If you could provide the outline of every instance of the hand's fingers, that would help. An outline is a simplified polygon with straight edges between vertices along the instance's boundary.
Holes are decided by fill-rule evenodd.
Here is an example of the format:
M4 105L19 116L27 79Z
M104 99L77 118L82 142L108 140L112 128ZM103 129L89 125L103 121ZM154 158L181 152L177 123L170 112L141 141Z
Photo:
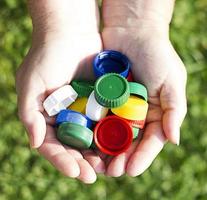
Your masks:
M136 147L138 143L138 140L136 140L130 147L127 151L117 156L113 157L108 166L107 169L106 175L114 177L118 177L124 174L125 173L126 165L131 154L132 154Z
M43 111L42 115L44 116L46 124L48 125L55 126L55 122L56 118L54 115L53 117L47 116L49 115L45 112L47 111Z
M18 91L18 108L19 108L18 112L20 119L23 123L29 135L31 147L36 148L37 148L41 145L44 140L44 139L46 132L46 124L45 119L42 113L44 109L43 110L42 103L45 89L42 83L37 76L35 82L38 82L38 84L33 84L27 83L22 89Z
M90 150L85 150L83 151L82 152L84 157L89 163L93 168L94 169L96 173L104 173L105 171L105 165L103 161L94 151Z
M185 86L181 85L177 85L177 87L176 84L172 86L165 85L163 86L160 94L161 106L164 112L163 115L163 126L164 132L167 138L173 143L179 145L180 141L180 128L186 114L187 110L185 91Z
M79 165L80 169L80 175L76 178L84 182L85 183L90 184L95 182L96 180L96 176L95 172L93 168L94 167L89 164L91 163L89 163L84 159L82 154L77 150L70 148L72 147L65 146L66 149L68 153L74 157Z
M76 161L78 162L80 169L80 174L77 178L85 183L90 184L94 183L96 180L96 174L94 170L90 164L84 159L80 159Z
M108 157L107 154L104 153L97 149L94 149L94 150L101 159L104 160Z
M61 143L59 142L58 141L55 136L55 131L52 127L48 126L47 127L47 133L43 144L38 149L41 154L48 160L61 172L66 176L75 178L79 176L80 174L80 168L78 163L74 157L69 153L67 151Z
M137 147L135 151L130 158L127 164L127 166L126 171L129 176L135 176L139 175L145 171L151 164L152 162L158 154L162 149L164 145L165 141L165 139L162 128L161 122L153 122L147 125L144 133L143 138L140 143Z
M19 117L20 119L23 123L28 133L31 147L33 148L37 148L43 143L46 132L46 124L45 119L41 112L37 110L21 109L23 107L19 106Z
M137 145L140 141L142 138L143 134L143 130L140 130L139 134L135 141L132 144L129 149L125 152L115 157L110 156L106 159L107 169L106 175L114 177L118 177L124 174L125 173L127 164L129 159L131 155L135 150Z
M83 155L80 153L81 152L77 150L72 148L73 147L66 146L68 145L63 145L67 152L73 156L76 160L83 159Z

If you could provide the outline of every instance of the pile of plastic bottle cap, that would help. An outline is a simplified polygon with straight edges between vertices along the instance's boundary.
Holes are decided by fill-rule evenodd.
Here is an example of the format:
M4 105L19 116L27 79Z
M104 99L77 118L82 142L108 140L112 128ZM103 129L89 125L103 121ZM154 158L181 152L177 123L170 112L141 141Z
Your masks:
M97 81L73 80L70 85L65 85L54 92L47 97L43 104L44 107L49 116L56 116L57 139L64 144L74 147L78 149L97 148L104 153L110 155L117 155L127 150L135 139L138 138L139 130L144 128L146 118L148 109L148 97L147 90L144 85L133 81L133 76L131 70L131 63L127 57L121 53L116 51L109 50L99 53L95 58L93 64L94 73Z

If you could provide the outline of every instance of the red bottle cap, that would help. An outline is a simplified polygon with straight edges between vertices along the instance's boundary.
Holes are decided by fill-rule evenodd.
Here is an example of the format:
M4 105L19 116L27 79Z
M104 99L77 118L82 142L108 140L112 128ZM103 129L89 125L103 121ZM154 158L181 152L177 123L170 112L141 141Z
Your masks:
M94 140L97 147L104 153L111 155L117 155L127 150L131 144L133 139L133 133L131 125L125 120L120 118L116 116L108 116L100 121L96 126L94 132Z
M130 70L126 79L127 79L128 82L134 82L134 77L133 79L132 71Z

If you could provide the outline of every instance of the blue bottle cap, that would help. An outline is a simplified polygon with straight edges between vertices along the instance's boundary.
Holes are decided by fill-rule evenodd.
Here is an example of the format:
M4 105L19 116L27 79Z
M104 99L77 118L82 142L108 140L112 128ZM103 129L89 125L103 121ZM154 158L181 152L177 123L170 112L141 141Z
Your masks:
M86 127L90 129L91 128L93 124L92 120L91 120L86 116L78 112L67 109L61 111L60 112L57 117L56 120L56 124L57 126L65 122L67 122L80 125Z
M109 50L105 50L97 55L95 58L93 63L93 67L95 75L97 78L107 73L117 73L124 77L127 77L129 72L130 66L131 68L131 63L127 57L121 53L117 51Z

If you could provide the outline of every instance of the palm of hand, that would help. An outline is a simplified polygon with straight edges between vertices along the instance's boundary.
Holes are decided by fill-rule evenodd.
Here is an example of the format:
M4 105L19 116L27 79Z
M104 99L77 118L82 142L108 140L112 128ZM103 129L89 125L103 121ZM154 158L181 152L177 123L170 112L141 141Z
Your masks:
M185 73L182 64L170 44L168 40L161 40L153 37L149 40L144 37L140 40L140 37L130 30L126 34L126 30L115 29L109 29L105 28L103 34L103 43L105 49L112 49L120 51L127 55L133 63L132 70L136 80L146 85L149 92L149 112L147 118L147 124L144 132L144 136L141 142L135 141L127 152L115 157L104 156L99 152L100 158L95 152L91 151L80 152L71 148L64 146L57 141L52 123L43 113L42 103L47 95L59 87L70 82L74 77L83 78L83 79L92 77L91 71L91 60L94 55L101 50L100 36L97 34L93 35L89 38L82 38L77 36L68 42L69 37L56 40L46 43L42 46L34 45L31 49L17 75L17 92L18 92L20 116L32 138L34 146L39 147L40 153L44 155L52 164L66 175L72 177L76 177L84 182L90 183L96 180L95 172L103 172L105 163L107 166L107 174L113 176L119 176L126 172L130 175L134 176L143 172L151 163L155 157L163 147L166 137L175 143L176 141L173 127L179 122L174 117L184 118L175 112L175 107L179 101L177 100L178 95L183 95L183 91L185 87ZM173 74L176 74L177 78L176 82L173 82ZM180 108L186 103L182 100ZM31 115L26 115L28 110ZM44 143L40 146L40 145L44 139ZM30 99L24 99L25 97ZM46 118L47 124L45 123Z
M172 47L168 39L156 37L155 35L148 38L144 36L140 38L133 29L113 28L105 28L103 32L104 49L114 49L122 52L128 56L132 62L133 65L132 70L135 80L142 83L147 87L149 95L149 109L146 121L146 125L143 134L143 138L140 143L136 141L127 152L110 159L108 165L107 174L113 176L120 176L126 172L132 176L136 176L142 173L146 170L163 147L167 137L170 140L174 143L178 143L177 138L180 130L178 130L185 115L185 98L180 95L185 95L184 91L186 78L185 71L182 63ZM174 79L174 75L176 75L176 82ZM179 102L182 105L178 105ZM182 107L180 109L176 107Z
M19 114L29 133L29 137L33 142L33 146L38 147L39 152L45 157L58 169L64 174L71 177L76 177L84 182L89 183L94 182L96 178L95 172L102 172L104 169L104 164L98 156L93 151L81 152L65 146L60 143L56 138L53 126L54 121L45 114L42 105L42 103L48 95L56 89L70 82L74 77L86 79L92 78L91 62L94 55L100 51L102 47L100 37L99 33L86 37L77 36L71 41L57 39L40 46L36 45L31 48L25 60L17 74L17 87L19 107L20 112ZM31 100L26 99L31 97Z

